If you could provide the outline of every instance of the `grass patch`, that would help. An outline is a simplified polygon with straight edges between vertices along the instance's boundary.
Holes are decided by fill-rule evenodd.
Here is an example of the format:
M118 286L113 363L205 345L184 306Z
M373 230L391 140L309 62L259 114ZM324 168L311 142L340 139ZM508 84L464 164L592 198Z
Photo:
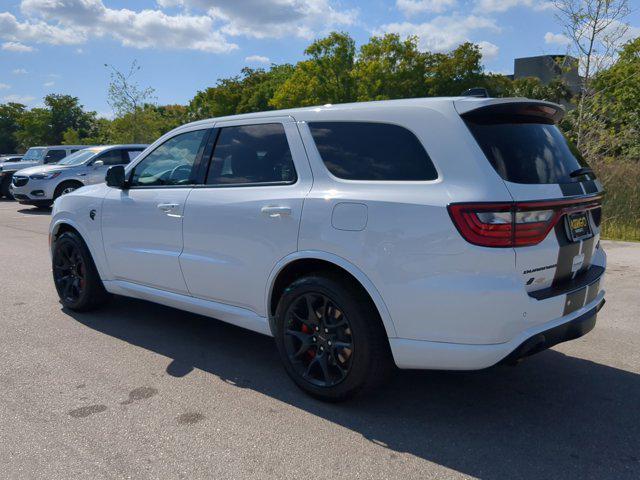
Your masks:
M617 162L599 162L592 165L599 179L603 183L606 193L603 208L603 222L601 233L604 238L616 240L635 241L640 241L640 162L625 162L619 161Z

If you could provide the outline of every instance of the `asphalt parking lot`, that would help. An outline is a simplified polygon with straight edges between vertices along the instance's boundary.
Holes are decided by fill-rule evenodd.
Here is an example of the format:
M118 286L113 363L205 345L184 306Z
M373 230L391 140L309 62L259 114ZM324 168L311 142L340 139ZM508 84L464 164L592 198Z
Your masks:
M11 479L60 478L223 478L246 479L285 478L363 478L604 479L640 479L640 244L603 242L609 254L607 306L600 312L597 328L586 337L532 357L517 367L502 366L476 373L402 372L377 395L334 406L315 401L296 389L282 370L272 340L213 320L140 301L119 298L98 313L78 314L61 309L51 280L47 243L48 213L0 200L0 477Z

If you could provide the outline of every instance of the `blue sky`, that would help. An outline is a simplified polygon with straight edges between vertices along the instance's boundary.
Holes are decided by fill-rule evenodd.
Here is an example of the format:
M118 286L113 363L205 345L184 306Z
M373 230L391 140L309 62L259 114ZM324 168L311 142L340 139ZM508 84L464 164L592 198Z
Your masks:
M237 74L243 66L261 67L270 63L295 62L303 58L303 50L310 41L332 30L348 31L360 45L373 35L389 32L418 36L421 48L436 51L447 51L466 40L480 44L485 55L485 66L488 71L511 73L515 57L565 52L567 47L551 3L543 0L128 0L0 0L0 102L17 101L36 107L47 93L65 93L79 97L82 104L104 116L111 115L106 96L109 73L104 64L109 63L124 71L135 58L143 66L138 78L141 84L155 88L158 103L186 103L196 92L214 84L218 78ZM637 9L628 20L631 25L630 36L640 35L640 13Z

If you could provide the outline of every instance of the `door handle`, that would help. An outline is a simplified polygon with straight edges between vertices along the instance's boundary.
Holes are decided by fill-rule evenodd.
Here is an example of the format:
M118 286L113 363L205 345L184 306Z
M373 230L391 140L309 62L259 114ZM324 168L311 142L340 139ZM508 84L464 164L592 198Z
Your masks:
M174 209L180 205L176 203L161 203L157 205L158 209L164 212L168 212Z
M266 206L261 208L261 212L266 215L267 215L271 218L275 218L287 216L291 216L292 210L290 207L280 206Z

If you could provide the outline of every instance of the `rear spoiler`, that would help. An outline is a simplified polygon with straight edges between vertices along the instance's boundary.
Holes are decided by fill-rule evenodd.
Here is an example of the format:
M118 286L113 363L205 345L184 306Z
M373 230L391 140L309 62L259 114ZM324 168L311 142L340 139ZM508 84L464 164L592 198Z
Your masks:
M468 120L489 120L494 119L498 121L506 117L524 120L531 120L546 123L557 123L564 117L565 111L562 106L551 102L532 100L521 98L491 99L472 98L468 97L454 101L454 105L458 113L464 118Z

